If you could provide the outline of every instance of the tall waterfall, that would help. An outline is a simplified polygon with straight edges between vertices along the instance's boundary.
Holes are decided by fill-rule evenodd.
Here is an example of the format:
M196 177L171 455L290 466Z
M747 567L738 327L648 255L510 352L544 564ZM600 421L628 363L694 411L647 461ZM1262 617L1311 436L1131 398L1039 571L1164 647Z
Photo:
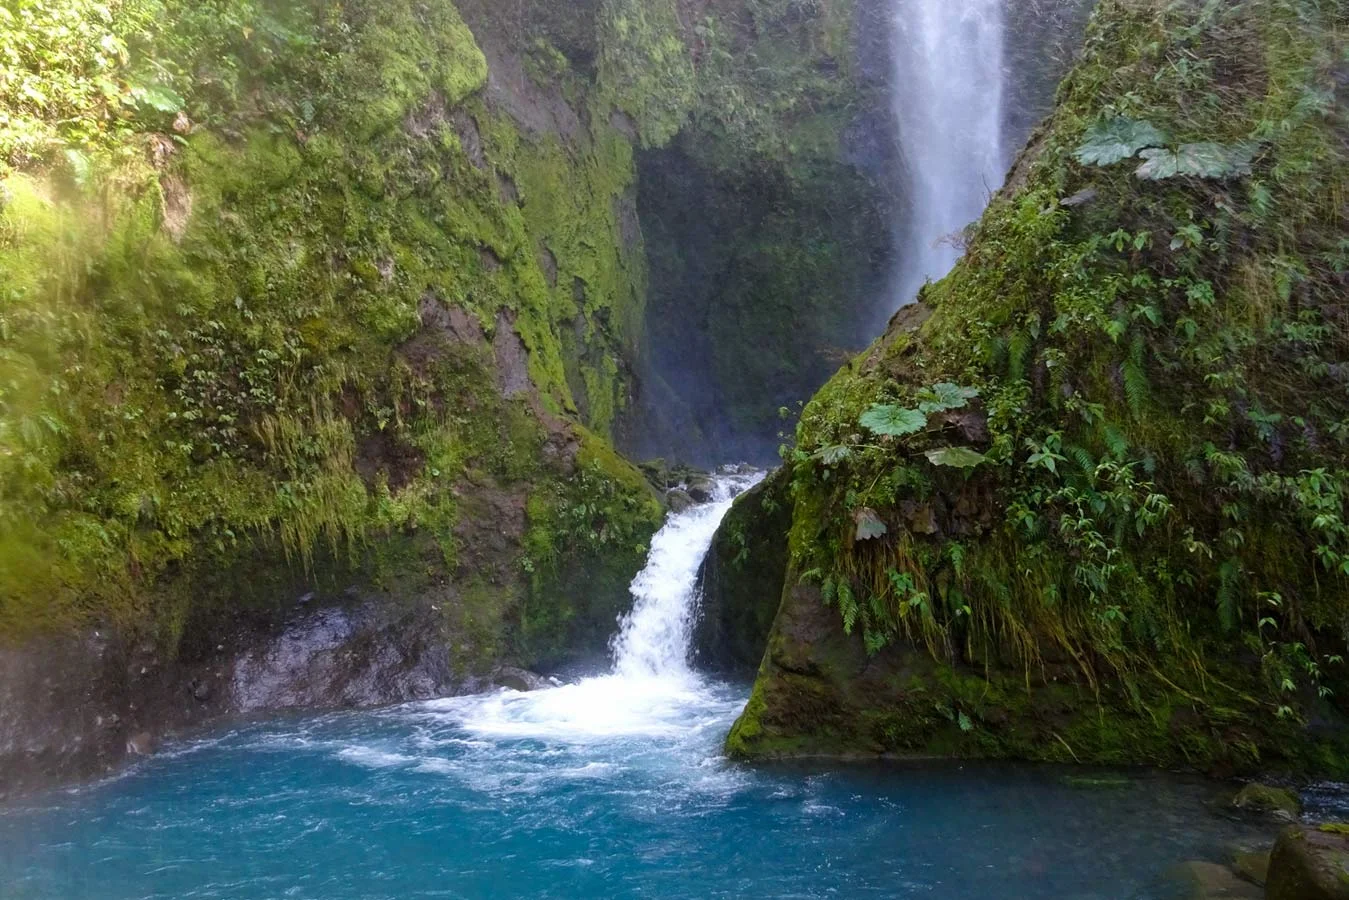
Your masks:
M981 214L991 193L1001 187L1007 163L1002 138L1004 63L1004 0L894 0L893 39L896 71L895 106L901 150L907 176L908 218L900 239L899 256L902 272L897 285L899 303L909 303L925 281L945 276L962 252L955 239L961 230Z

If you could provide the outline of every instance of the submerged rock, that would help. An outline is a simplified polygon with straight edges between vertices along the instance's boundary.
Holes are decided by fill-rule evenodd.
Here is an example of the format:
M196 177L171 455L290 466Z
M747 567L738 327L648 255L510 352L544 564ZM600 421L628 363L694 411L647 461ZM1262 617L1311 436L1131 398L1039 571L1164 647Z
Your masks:
M1255 884L1263 886L1267 881L1271 855L1270 851L1244 851L1236 853L1233 863L1233 869L1240 875Z
M1222 865L1206 861L1188 861L1174 868L1169 874L1172 880L1183 887L1184 893L1178 895L1188 900L1261 900L1262 894L1258 887L1242 879L1231 869Z
M1265 896L1270 900L1349 900L1349 825L1340 824L1314 828L1294 826L1287 829L1279 836L1270 860Z

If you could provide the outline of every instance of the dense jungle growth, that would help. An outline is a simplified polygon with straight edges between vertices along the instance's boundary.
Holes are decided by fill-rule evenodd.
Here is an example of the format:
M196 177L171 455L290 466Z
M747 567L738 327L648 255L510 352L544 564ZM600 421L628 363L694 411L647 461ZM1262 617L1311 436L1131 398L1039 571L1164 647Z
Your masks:
M653 492L608 444L632 388L628 375L641 339L646 264L632 200L633 145L609 120L614 101L539 36L524 55L501 49L504 89L490 87L488 58L451 2L317 3L13 0L0 8L0 491L0 631L6 638L101 623L148 631L173 646L189 619L212 608L278 604L291 580L338 592L355 578L377 584L453 581L462 591L457 608L489 656L507 638L518 655L542 659L567 652L567 623L592 602L601 643L662 512ZM504 28L491 11L465 4L486 44Z
M1105 0L1094 15L1082 57L1060 88L1053 116L1034 136L984 218L965 235L966 256L953 273L896 315L884 337L840 372L805 409L775 501L793 507L784 598L749 708L729 738L732 752L750 756L823 752L891 752L1188 765L1224 772L1274 768L1342 775L1348 771L1346 641L1349 630L1349 318L1349 120L1349 10L1340 0L1256 0L1171 3ZM758 517L738 514L732 524L755 541Z

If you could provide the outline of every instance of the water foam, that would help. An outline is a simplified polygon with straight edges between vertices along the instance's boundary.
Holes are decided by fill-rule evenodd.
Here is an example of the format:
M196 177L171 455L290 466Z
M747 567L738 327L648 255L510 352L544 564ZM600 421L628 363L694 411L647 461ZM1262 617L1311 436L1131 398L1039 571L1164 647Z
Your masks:
M432 701L419 707L427 713L451 721L470 736L491 741L541 740L553 744L578 745L642 739L676 743L692 739L710 728L724 729L742 705L744 698L694 672L689 666L690 634L696 607L696 576L719 525L736 496L762 479L763 472L716 475L712 500L672 516L653 538L646 566L632 582L633 608L621 621L611 645L613 661L611 672L571 684L525 693L505 690L489 694Z

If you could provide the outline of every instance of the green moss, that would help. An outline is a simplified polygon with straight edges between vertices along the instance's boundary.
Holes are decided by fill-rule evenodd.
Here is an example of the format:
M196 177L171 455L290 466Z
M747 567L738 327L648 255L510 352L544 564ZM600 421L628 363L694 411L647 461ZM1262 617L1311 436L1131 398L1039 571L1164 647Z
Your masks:
M566 373L572 366L592 424L606 433L622 405L640 330L645 273L641 246L625 242L618 216L634 176L630 144L602 120L580 135L525 134L482 102L486 60L452 3L436 2L299 7L278 13L227 1L205 13L177 2L135 48L134 70L157 69L182 95L192 134L177 141L145 133L173 120L133 120L81 171L8 172L0 189L0 349L0 638L104 622L163 636L170 649L254 602L231 594L224 574L278 596L300 584L360 583L395 594L459 585L446 622L476 648L455 658L565 654L576 632L517 622L530 603L546 603L554 620L586 619L595 568L601 604L619 604L661 511L635 471L587 431L574 475L568 445L578 401ZM553 544L553 563L569 574L568 591L530 595L511 540L484 552L472 532L517 497L572 497L597 478L607 506L596 528L623 547L612 555L565 541ZM512 329L527 350L528 384L518 397L501 395L512 339L498 331ZM576 103L594 87L578 79ZM557 263L554 286L542 249Z
M680 129L690 112L696 96L696 76L691 53L680 31L679 14L674 0L639 2L635 0L605 0L601 7L599 76L606 101L636 120L642 143L647 146L662 146Z
M660 525L665 512L643 476L595 435L583 431L574 474L570 479L543 487L530 495L527 506L528 524L521 565L529 577L529 595L520 612L519 631L525 659L534 664L553 664L578 653L600 653L606 646L616 620L630 605L629 583L644 561L650 536Z
M1263 767L1329 774L1346 770L1346 741L1340 728L1310 729L1312 719L1342 722L1345 581L1343 512L1349 459L1339 435L1349 412L1336 371L1349 346L1334 310L1343 291L1341 194L1349 180L1342 113L1328 104L1343 43L1324 6L1299 0L1258 0L1223 7L1100 5L1082 58L1060 90L1057 109L971 236L964 260L881 340L831 381L804 410L792 458L796 503L790 546L796 571L810 572L863 648L909 665L914 647L942 662L925 688L958 728L934 724L924 746L943 754L1162 764L1247 772ZM1180 141L1254 141L1260 146L1251 175L1220 182L1195 178L1143 181L1132 164L1085 166L1074 157L1089 124L1114 114L1149 121ZM937 411L915 434L889 438L860 425L874 404L916 409L939 383L964 387L978 395L956 413ZM983 461L968 471L935 464L930 454L952 446L977 450ZM901 702L856 696L846 677L831 681L859 716ZM883 537L859 539L860 511L886 525ZM889 717L887 726L907 745L917 743ZM1233 67L1234 53L1259 63Z

